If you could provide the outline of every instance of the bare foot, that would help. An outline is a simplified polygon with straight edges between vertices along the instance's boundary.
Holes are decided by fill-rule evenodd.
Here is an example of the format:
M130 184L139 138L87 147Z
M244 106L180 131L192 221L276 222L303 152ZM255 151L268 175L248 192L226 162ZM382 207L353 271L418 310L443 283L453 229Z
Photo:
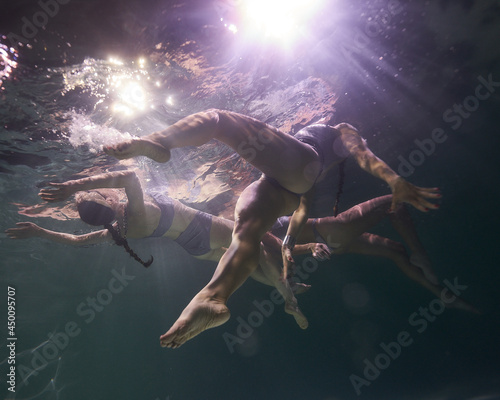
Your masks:
M410 257L410 263L415 266L421 269L426 279L430 282L435 285L439 285L439 280L432 269L430 261L426 255L418 253L413 253Z
M445 306L452 308L458 309L464 311L470 312L476 314L481 315L482 313L481 311L467 302L457 297L450 303L448 303L444 302Z
M293 316L301 329L307 329L308 327L308 321L307 319L301 311L295 298L294 297L292 301L287 301L285 304L285 312Z
M206 330L223 324L230 318L230 311L222 301L204 295L199 292L191 301L174 324L164 335L160 336L160 343L162 347L177 348L189 340Z
M157 162L162 163L169 161L170 157L170 151L166 148L155 142L144 138L140 138L138 139L134 139L111 146L106 146L102 149L105 153L118 159L126 159L138 156L145 156L152 159Z
M306 292L311 288L311 285L308 285L303 283L297 282L293 282L293 281L289 283L294 294L298 295Z

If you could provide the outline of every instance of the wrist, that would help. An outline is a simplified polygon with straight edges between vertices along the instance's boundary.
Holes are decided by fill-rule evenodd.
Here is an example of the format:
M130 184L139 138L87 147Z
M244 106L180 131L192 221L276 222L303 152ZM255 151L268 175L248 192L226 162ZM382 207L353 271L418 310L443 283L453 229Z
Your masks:
M394 175L396 176L391 176L390 178L386 179L387 184L389 185L392 190L393 190L399 181L404 180L402 177L396 174Z
M283 241L282 246L283 248L287 248L291 250L295 247L296 241L296 240L293 236L289 235L286 235Z

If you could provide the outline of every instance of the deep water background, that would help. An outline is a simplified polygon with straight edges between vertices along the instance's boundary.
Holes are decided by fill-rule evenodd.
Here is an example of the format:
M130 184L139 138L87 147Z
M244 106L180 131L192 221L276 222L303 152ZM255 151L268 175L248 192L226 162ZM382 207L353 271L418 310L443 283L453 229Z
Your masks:
M32 39L18 50L18 66L0 87L0 232L26 219L53 230L82 233L90 229L63 210L48 214L60 219L19 214L23 206L42 204L37 193L49 181L60 181L117 165L93 148L71 143L73 113L90 119L98 126L89 137L99 142L116 130L141 136L175 121L182 116L213 106L250 114L291 132L333 110L336 122L347 121L358 127L374 152L396 169L418 148L414 140L428 140L436 128L447 134L406 179L417 185L440 187L443 197L438 212L411 212L439 278L467 285L462 296L484 312L479 316L447 309L420 333L408 322L412 314L431 303L434 297L401 274L389 261L346 254L321 265L306 281L314 287L298 299L311 325L303 332L278 306L243 343L229 349L223 333L236 334L240 323L256 311L254 301L269 300L271 289L249 280L228 301L233 317L224 325L206 332L175 351L159 348L158 337L173 323L190 299L210 278L214 264L195 260L173 244L155 239L130 242L142 257L155 256L155 266L145 271L120 248L112 245L72 248L36 239L13 241L0 234L1 399L79 400L124 399L158 400L293 399L335 400L346 399L500 399L498 232L499 164L498 160L499 86L492 86L489 96L452 123L444 114L474 97L482 77L500 83L498 39L500 7L497 1L342 1L328 2L293 50L281 50L272 43L240 42L220 25L220 14L231 19L236 2L188 1L70 1ZM164 185L194 207L229 216L233 202L221 193L208 199L201 195L203 167L218 162L218 174L207 172L206 182L243 167L220 146L213 143L201 149L175 152L171 165L159 166L141 159L136 165L150 185ZM147 75L161 82L161 88L149 87L150 102L157 107L128 120L112 116L104 77L137 71L137 56L148 59ZM414 340L358 397L349 379L352 374L363 377L364 359L372 362L381 351L381 343L393 342L403 330ZM351 160L346 166L347 182L341 204L342 209L389 191L384 185L360 171ZM4 390L7 365L7 286L16 287L17 385L15 396ZM36 1L18 1L3 5L0 34L20 33L23 19L40 11ZM129 276L123 289L92 315L88 301L106 289L116 273ZM64 332L68 325L80 330L52 354L47 340ZM354 287L367 303L361 308L347 302L346 292ZM333 198L325 195L316 206L317 214L327 214ZM390 225L383 223L372 231L396 239ZM125 63L117 67L106 61L111 54ZM164 104L165 92L177 98L174 105ZM95 77L86 74L85 65L95 66ZM254 172L243 168L245 179L251 180ZM63 77L77 76L71 88ZM10 45L7 35L1 42Z

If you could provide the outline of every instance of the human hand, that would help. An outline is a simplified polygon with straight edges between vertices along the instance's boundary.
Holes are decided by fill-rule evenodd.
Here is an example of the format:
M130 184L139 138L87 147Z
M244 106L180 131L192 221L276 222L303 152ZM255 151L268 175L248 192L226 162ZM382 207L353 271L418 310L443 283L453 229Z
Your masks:
M48 184L54 188L46 189L40 189L39 195L42 199L48 202L57 202L65 200L75 193L73 181L68 181L63 183L50 183Z
M8 228L5 232L9 238L14 239L25 239L38 236L42 230L42 228L35 224L30 222L21 222L16 224L16 228Z
M282 248L283 268L282 279L285 280L289 279L293 274L294 260L292 256L292 249L286 246L283 246Z
M312 255L315 259L322 261L330 259L331 252L329 247L326 244L322 243L310 243Z
M393 197L390 211L394 212L398 203L405 202L410 204L419 210L425 212L429 211L429 209L438 209L439 205L431 203L426 199L436 199L441 197L441 195L438 188L424 188L415 186L408 182L402 178L398 178L391 187L393 193Z

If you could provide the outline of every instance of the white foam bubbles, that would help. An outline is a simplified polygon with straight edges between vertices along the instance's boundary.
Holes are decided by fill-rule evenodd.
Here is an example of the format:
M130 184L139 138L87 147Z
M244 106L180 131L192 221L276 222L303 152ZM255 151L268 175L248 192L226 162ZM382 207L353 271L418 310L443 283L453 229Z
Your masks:
M89 151L93 153L102 151L103 146L114 145L118 143L132 139L133 137L129 132L122 132L112 127L96 124L87 116L73 111L70 114L72 122L69 127L69 132L68 139L71 145L76 148L82 146L88 147Z

